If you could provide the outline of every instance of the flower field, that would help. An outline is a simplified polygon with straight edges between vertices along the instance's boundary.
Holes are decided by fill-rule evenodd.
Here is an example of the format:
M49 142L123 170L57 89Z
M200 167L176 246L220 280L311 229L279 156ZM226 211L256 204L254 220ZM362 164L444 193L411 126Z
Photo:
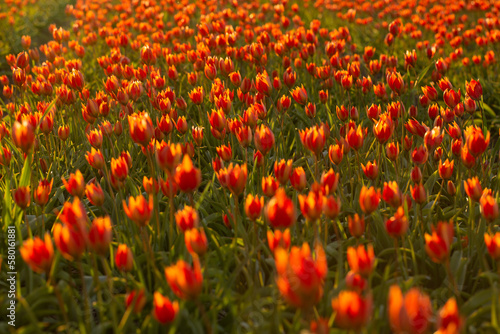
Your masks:
M500 333L500 229L499 225L500 157L500 67L496 58L500 50L500 1L407 0L403 1L280 0L264 1L83 0L42 2L33 0L1 2L0 85L0 208L2 235L0 249L0 333Z

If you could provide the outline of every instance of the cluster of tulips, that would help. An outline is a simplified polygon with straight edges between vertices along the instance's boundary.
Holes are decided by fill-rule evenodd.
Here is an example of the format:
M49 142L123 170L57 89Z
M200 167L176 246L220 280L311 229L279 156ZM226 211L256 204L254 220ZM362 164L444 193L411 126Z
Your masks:
M3 98L0 110L0 176L2 229L16 226L18 256L17 325L28 330L102 332L164 331L164 325L179 333L256 331L329 333L335 329L363 332L426 333L494 332L500 330L500 268L499 189L498 93L496 52L500 44L500 3L487 1L303 1L273 0L265 4L258 1L82 0L65 8L72 22L68 27L49 26L52 41L33 47L30 36L21 36L22 50L14 50L5 58L11 73L0 76ZM9 270L2 264L0 277Z

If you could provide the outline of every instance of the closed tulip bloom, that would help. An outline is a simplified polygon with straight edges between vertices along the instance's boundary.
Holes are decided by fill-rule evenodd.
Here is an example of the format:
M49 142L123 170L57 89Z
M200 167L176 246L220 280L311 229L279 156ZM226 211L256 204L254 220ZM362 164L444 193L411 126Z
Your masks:
M30 205L31 199L30 187L28 186L20 186L20 187L14 190L13 193L13 198L16 205L23 210L24 210Z
M258 195L254 196L252 194L248 194L246 199L245 202L245 212L248 218L253 221L257 220L261 215L263 207L264 207L264 198L262 197L258 198L260 197Z
M400 73L398 72L393 72L388 75L387 80L388 85L395 94L400 95L404 92L405 88L405 83Z
M142 183L146 193L152 195L157 194L159 191L159 185L156 179L152 178L153 177L149 178L145 176L143 176L143 181Z
M416 203L421 204L425 202L427 198L427 196L425 188L423 184L419 183L420 184L416 184L415 187L414 187L410 185L410 189L412 197Z
M364 139L364 132L361 126L362 125L358 125L357 129L351 128L349 131L347 135L347 141L352 148L357 151L358 150L362 147Z
M272 197L274 196L276 192L279 187L279 184L277 180L271 176L267 176L269 177L263 177L262 180L262 190L265 196Z
M198 168L194 167L191 158L186 154L183 159L181 164L177 166L175 174L175 181L181 191L186 192L192 192L198 188L201 182L201 172Z
M2 147L0 144L0 166L9 166L12 156L12 151L7 147ZM0 137L1 139L1 134Z
M87 152L85 155L86 159L90 166L96 169L100 170L103 168L104 164L104 158L100 150L96 150L92 147L90 152Z
M432 226L432 234L430 235L426 233L425 235L426 247L426 251L429 256L433 262L440 263L448 262L450 250L454 235L453 224L452 222L439 222L437 226Z
M499 211L498 204L494 197L485 189L479 201L480 205L480 209L483 216L487 221L491 223L492 222L499 216Z
M172 290L179 298L186 299L195 299L201 292L202 288L203 278L199 261L197 257L193 257L193 266L191 266L181 259L175 264L165 268L165 274L167 282Z
M264 155L266 155L271 149L274 146L275 140L274 134L270 128L262 124L261 125L261 126L256 128L254 138L255 147Z
M276 161L274 165L274 173L276 178L280 183L283 186L287 184L290 177L290 175L292 171L292 160L285 161L283 158L280 162Z
M486 247L492 259L496 261L500 261L500 232L498 232L493 235L494 234L484 234L484 239Z
M303 168L301 167L294 168L290 178L291 183L295 190L299 191L300 193L307 185L307 181L305 172Z
M389 290L388 303L388 310L389 320L391 327L395 333L402 333L417 334L426 333L429 327L432 314L432 308L430 299L427 295L422 293L416 288L412 288L403 296L401 289L397 285L393 285Z
M462 328L464 324L464 319L460 314L456 300L453 296L446 303L439 311L438 316L438 329L434 334L439 334L460 333Z
M153 202L153 198L150 194L148 202L142 195L135 197L130 197L128 206L124 199L123 202L123 207L126 214L130 219L140 227L146 226L151 218L153 211L154 204Z
M287 196L284 189L280 188L276 192L272 199L269 202L266 207L265 213L268 220L271 226L275 228L287 228L291 226L295 223L296 219L296 210L292 200L289 198Z
M356 248L350 246L347 251L347 259L350 267L352 271L360 274L366 277L370 276L373 271L375 262L375 257L373 247L370 243L366 249L364 245L360 245Z
M387 142L391 136L393 132L394 127L390 115L386 113L381 115L379 120L375 122L373 129L373 132L379 143L383 144Z
M452 89L446 89L443 93L443 99L447 106L452 109L459 103L461 98L461 93L459 88L458 92L457 92Z
M474 178L465 180L464 183L464 188L467 195L469 197L476 202L480 200L481 197L483 192L482 187L478 178L474 176Z
M391 237L396 238L403 236L407 231L409 227L409 223L404 211L404 209L401 205L397 210L395 214L385 222L386 231Z
M447 158L444 162L444 164L441 160L438 167L438 169L440 177L444 180L449 179L452 175L454 166L454 162L452 159L451 164Z
M327 172L323 172L321 178L321 184L325 195L328 195L333 193L336 191L340 177L339 178L339 173L335 173L332 168Z
M127 178L129 169L127 162L124 157L120 156L120 157L116 159L114 158L111 159L111 173L118 181L122 182Z
M15 121L12 127L12 133L11 135L12 141L16 147L20 148L24 153L28 153L33 146L35 142L35 130L29 121L25 119L21 122Z
M320 126L316 126L314 127L308 128L304 130L299 130L299 134L302 144L309 150L313 153L318 156L322 151L326 143L327 137L324 128Z
M378 176L378 167L376 161L373 161L373 164L372 162L368 162L365 167L365 165L361 163L361 167L366 177L372 180L375 180Z
M33 195L35 203L43 207L46 205L49 199L52 188L53 183L53 179L49 180L45 179L46 180L40 180L38 186L35 190Z
M85 188L85 194L86 196L89 200L92 205L97 206L101 206L104 204L105 198L104 193L99 183L95 182L90 182L92 183L87 184Z
M147 113L144 112L135 114L128 116L128 120L130 129L130 133L131 137L134 142L143 146L147 146L149 142L153 136L154 132L154 128L151 119Z
M115 264L119 271L128 272L132 270L134 261L132 252L129 247L125 244L120 244L116 252L115 257Z
M341 162L343 158L343 147L338 144L334 145L330 145L329 150L329 155L330 161L336 165L339 165Z
M482 95L483 95L483 90L481 85L479 81L473 79L469 82L466 81L466 89L467 95L471 98L476 101L480 100Z
M360 193L359 200L360 206L362 210L365 214L369 214L376 210L378 207L380 200L380 189L376 189L373 187L368 188L365 186L363 186Z
M160 168L165 171L172 173L179 164L181 160L182 156L182 146L178 143L166 143L162 141L158 146L157 144L156 153L156 160Z
M297 87L292 90L291 93L291 94L293 98L297 103L301 105L305 105L308 99L307 93L303 86L303 84L301 87Z
M420 165L424 165L427 161L428 157L428 151L426 147L424 146L418 146L420 147L414 149L412 153L412 161L416 164Z
M65 224L55 224L53 228L53 234L55 243L57 247L65 259L71 261L80 259L86 247L86 235L81 231L69 225Z
M334 219L339 215L341 207L341 202L339 197L336 198L332 195L329 196L324 198L323 203L323 214L329 218L333 220Z
M89 239L89 245L94 251L96 253L100 255L106 255L109 250L109 246L111 242L112 238L111 220L109 216L99 217L94 219L90 228L88 237Z
M246 164L242 166L237 164L233 165L232 163L226 168L225 183L226 187L234 194L237 196L241 194L245 188L248 174L247 168Z
M301 248L294 246L289 252L282 248L277 248L274 253L277 272L278 273L277 284L281 294L289 304L296 307L305 309L314 305L319 302L323 294L323 290L324 280L328 271L327 264L326 255L320 244L316 244L314 257L308 244L304 243Z
M66 189L70 195L77 197L82 197L85 191L85 184L84 179L82 173L78 170L73 174L72 172L67 182L63 177L62 180L63 184L64 184Z
M298 197L301 211L308 221L313 221L319 219L322 213L323 205L323 192L320 185L318 183L314 183L311 187L311 191L307 195L299 194Z
M486 133L486 138L485 138L482 130L476 126L468 126L464 133L466 140L466 145L470 153L475 157L480 155L485 152L489 144L490 140L490 133L488 130Z
M349 231L351 235L357 238L359 238L364 234L365 230L365 222L364 217L359 217L359 215L355 213L354 217L353 217L349 215L348 218L348 225Z
M177 225L182 232L184 232L190 229L198 227L199 221L199 217L198 213L195 209L190 206L185 206L182 210L178 210L175 214L175 218Z
M43 240L38 237L33 237L35 238L25 240L19 250L24 262L26 262L32 270L38 273L49 273L51 268L53 259L54 251L52 241L48 232L45 235Z
M373 302L371 294L364 296L357 292L353 291L341 291L339 295L336 298L332 299L332 307L336 314L335 320L335 324L342 329L355 330L359 330L367 325L372 313Z
M179 306L177 301L171 302L168 297L163 296L160 292L155 292L154 294L153 311L153 315L156 320L163 325L170 323L174 321L179 310Z
M201 256L206 253L208 246L208 242L203 228L194 228L187 230L184 234L184 238L187 250L192 254L197 254L195 255Z
M389 204L391 207L396 208L401 205L402 201L402 194L400 190L396 181L390 181L389 183L385 182L384 183L383 191L382 192L382 196L385 202Z

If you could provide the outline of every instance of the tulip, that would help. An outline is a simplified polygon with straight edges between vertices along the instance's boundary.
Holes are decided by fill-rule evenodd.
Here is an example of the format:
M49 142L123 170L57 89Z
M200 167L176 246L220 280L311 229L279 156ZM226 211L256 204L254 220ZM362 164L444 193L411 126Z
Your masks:
M275 228L287 228L291 226L295 223L296 219L296 210L292 200L288 198L284 190L281 188L276 191L276 192L272 199L269 202L266 207L265 213L268 220L271 226Z
M116 252L115 257L115 264L116 266L120 271L127 272L131 271L133 269L133 265L134 261L132 252L129 247L125 244L120 244Z
M500 232L498 232L493 235L494 234L484 234L484 241L489 254L490 254L491 258L496 261L500 261Z
M348 133L347 136L347 141L352 148L357 151L362 147L364 139L364 134L361 125L358 125L357 129L351 128Z
M359 330L363 327L366 326L371 316L373 303L371 294L364 297L360 293L352 291L341 291L339 295L336 298L332 299L332 307L336 314L335 319L335 324L342 329L355 330Z
M492 222L497 218L498 218L499 214L498 204L494 197L490 194L485 189L479 201L480 205L480 209L483 216L487 221L491 223Z
M364 234L365 230L365 222L364 217L360 218L358 214L355 214L354 217L350 216L349 214L348 218L348 226L350 234L356 238L359 238Z
M320 300L323 294L323 286L327 271L327 266L326 255L320 244L315 245L315 258L311 255L311 250L308 244L304 243L301 247L294 246L289 252L282 248L277 248L274 253L277 272L278 274L277 282L278 288L281 294L289 304L296 307L305 309L314 305Z
M151 218L153 210L154 205L153 198L150 194L148 202L142 195L140 195L136 197L130 197L128 207L124 199L122 202L124 210L129 219L136 223L140 227L146 226Z
M38 237L33 237L35 238L25 240L22 245L19 251L23 259L29 266L32 270L38 273L49 273L52 264L54 252L53 245L48 231L45 235L43 240Z
M262 126L256 128L254 138L255 147L264 155L268 155L267 154L271 149L274 145L275 141L275 138L273 133L270 128L264 125L260 125Z
M81 258L86 246L86 235L82 231L72 227L71 225L63 224L55 224L53 228L53 234L56 245L60 252L62 253L63 257L70 261Z
M185 232L190 229L195 228L198 226L199 222L199 218L198 214L196 210L190 206L185 206L182 210L178 210L175 214L175 218L177 225L182 232Z
M464 324L464 318L460 315L456 300L453 296L446 303L440 310L438 316L438 331L434 332L437 334L458 333L459 334Z
M292 171L292 160L285 161L283 158L280 162L276 161L274 165L274 173L276 178L282 186L286 185L287 184L290 177L290 175Z
M367 248L361 245L358 246L357 249L353 247L349 247L347 251L347 259L350 267L352 271L360 274L367 277L373 272L375 261L375 257L373 247L370 243Z
M177 301L171 302L168 297L164 297L161 293L155 291L154 296L153 315L156 320L160 323L164 325L170 323L174 321L176 316L179 311L179 306Z
M21 122L15 121L12 127L12 132L11 136L13 144L18 147L25 153L28 153L35 143L35 129L26 119Z
M439 222L437 227L433 226L431 235L425 234L426 247L426 251L429 256L433 262L439 263L443 263L449 260L449 255L454 234L453 226L453 222Z
M275 230L274 233L270 230L267 231L267 238L269 247L272 253L274 253L278 248L282 248L286 250L288 250L290 246L291 241L290 230L286 228L283 232L280 230Z
M175 264L165 268L165 274L167 282L172 290L179 298L186 299L195 299L201 292L203 280L200 264L198 258L194 257L192 267L182 260L180 260Z
M307 185L307 181L305 172L303 168L301 167L294 168L290 178L291 183L295 190L299 191L300 193Z
M323 205L323 192L320 185L318 183L314 183L311 187L311 191L307 195L299 194L298 197L300 205L300 209L307 220L312 221L319 219L322 213Z
M279 187L279 184L277 180L271 176L267 176L269 177L263 177L262 180L262 190L264 194L265 195L269 197L273 197Z
M20 187L14 190L13 193L13 198L16 205L23 210L25 210L30 204L31 200L30 187L28 186L20 186Z
M103 256L106 255L109 249L109 245L112 239L111 220L109 216L104 217L100 217L93 220L91 228L90 228L88 237L89 239L89 245L94 251L96 253Z
M400 206L394 215L386 221L385 225L387 233L393 238L397 238L405 235L409 227L408 219L406 217L403 206Z
M51 179L50 182L47 180L40 180L38 186L35 190L33 195L35 203L43 207L46 205L49 199L52 188L53 183L53 179Z
M184 238L187 250L192 254L197 254L195 255L201 256L206 253L208 246L208 242L203 228L191 228L193 229L186 230L184 234Z
M255 221L261 216L261 213L264 206L264 199L263 197L255 196L255 198L252 194L248 194L244 206L246 215L250 220Z
M391 207L396 208L401 205L402 201L402 194L400 190L399 189L398 184L394 181L392 181L388 183L384 181L383 193L382 191L382 196L385 202L387 202Z
M483 93L482 87L479 81L473 79L469 82L466 81L466 91L468 96L474 100L478 101L480 100Z
M467 195L474 201L478 202L480 199L482 195L483 191L480 183L478 178L474 176L474 178L465 180L464 183L464 188Z
M301 105L305 105L308 99L307 93L303 86L299 87L297 87L291 91L291 94L294 99L297 103Z
M362 210L365 214L369 214L376 210L379 204L380 198L380 189L376 189L373 187L368 188L365 186L363 186L360 193L359 200L360 206Z
M193 166L192 161L188 154L184 156L182 163L177 166L175 174L175 181L181 191L188 193L192 192L198 188L201 182L201 171Z
M388 303L388 312L390 325L395 333L405 333L414 334L425 333L428 329L432 315L432 308L430 299L427 295L422 293L416 288L412 288L403 296L401 290L397 285L393 285L389 290Z

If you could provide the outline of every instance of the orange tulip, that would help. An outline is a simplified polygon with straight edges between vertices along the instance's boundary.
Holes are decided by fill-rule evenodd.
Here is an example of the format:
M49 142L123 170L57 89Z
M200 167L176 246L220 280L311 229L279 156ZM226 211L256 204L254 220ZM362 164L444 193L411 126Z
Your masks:
M497 202L490 192L485 189L479 201L480 203L480 209L483 216L488 222L493 222L499 215L498 203Z
M261 126L256 128L254 138L255 147L264 155L266 155L271 149L274 146L275 140L274 134L270 128L262 124L261 125Z
M153 198L150 194L148 202L142 195L135 197L129 197L129 202L128 207L124 199L123 202L123 207L126 214L130 219L140 227L146 226L151 218L153 211L154 204L153 202Z
M67 182L63 177L62 181L66 189L71 196L80 197L82 197L85 191L85 184L83 176L79 169L73 174L72 172Z
M274 168L274 173L276 178L282 186L285 186L288 182L290 175L292 171L292 162L293 162L290 158L287 162L283 159L280 161L275 161Z
M115 264L117 268L121 271L128 272L132 270L134 261L132 252L129 247L125 244L120 244L116 252L115 257Z
M372 180L376 179L378 175L378 167L376 161L372 162L368 162L365 167L365 165L361 163L361 166L363 171L367 178L371 179Z
M456 300L452 296L440 310L438 316L438 331L435 332L435 334L439 334L460 333L461 330L464 324L464 318L460 315Z
M75 259L80 259L86 247L86 235L79 230L72 227L72 226L65 224L55 224L53 228L53 234L56 245L59 250L62 254L67 260L71 261Z
M182 148L179 143L175 144L166 143L162 141L158 146L157 144L156 153L156 160L160 168L165 171L172 173L181 161L182 153Z
M134 142L143 146L147 146L151 138L153 137L154 131L153 125L151 119L148 114L144 112L135 114L128 116L128 121L130 129L130 133L131 137Z
M336 298L332 299L332 308L336 313L335 320L335 324L341 328L353 330L359 330L363 327L366 326L371 316L373 303L371 294L363 296L357 292L351 291L341 291L339 295Z
M299 192L303 190L306 187L307 183L306 175L304 170L302 167L298 167L292 170L294 171L291 174L290 179L291 183L295 190L299 191Z
M201 172L198 168L194 167L191 158L186 154L183 159L181 164L177 166L175 174L175 181L181 191L186 192L192 192L198 188L201 182Z
M96 169L100 170L103 168L104 164L104 158L100 150L96 150L92 147L90 152L87 152L85 155L86 159L90 166Z
M478 178L474 176L474 178L465 180L464 183L464 188L467 194L471 199L475 201L479 201L482 195L483 191L480 183Z
M500 232L498 232L493 235L488 234L484 233L484 239L488 252L492 258L493 259L497 261L500 261Z
M391 207L396 208L402 204L402 194L400 190L396 181L390 181L389 183L385 182L384 183L383 191L382 192L382 196L385 202L387 202Z
M404 209L401 205L397 210L393 217L388 219L385 224L386 230L390 236L395 238L403 236L407 231L409 227L408 219L406 217Z
M245 164L241 166L237 164L233 165L232 162L226 169L226 178L225 183L228 189L236 196L240 195L243 191L246 185L247 177L248 173L247 169L247 165Z
M292 200L286 196L285 189L279 188L273 197L269 202L266 207L265 213L268 220L271 226L275 228L287 228L294 224L296 220L296 210Z
M190 206L185 206L182 210L178 210L175 214L175 218L177 225L182 232L184 232L190 229L195 228L198 226L199 222L199 218L198 214L196 210Z
M153 313L154 317L158 322L162 324L166 324L170 323L174 321L176 316L179 311L179 306L177 301L171 302L168 297L164 297L161 293L155 291L154 296L154 300Z
M47 232L43 240L38 237L32 239L28 239L24 241L20 249L20 253L23 259L30 267L34 271L38 273L49 273L52 264L54 252L53 245L49 233Z
M11 133L12 142L18 147L25 153L28 153L33 146L35 142L35 130L29 121L25 119L21 122L15 121L12 127L12 135Z
M188 251L192 254L196 254L200 256L206 253L208 246L208 242L203 228L192 228L185 231L184 236L185 244Z
M362 125L358 125L357 129L353 128L350 129L347 135L347 141L352 148L357 151L362 147L364 139L364 132L361 126Z
M438 168L439 173L440 177L444 180L449 179L452 175L454 166L454 162L452 159L451 164L447 158L444 163L440 161Z
M490 140L490 133L488 130L486 133L486 138L485 138L482 130L476 126L468 126L464 133L466 140L466 145L470 153L475 157L480 155L485 152L489 144Z
M109 250L109 245L112 239L111 220L109 216L99 217L94 219L90 228L88 237L89 241L89 245L94 251L96 253L100 255L106 255Z
M31 199L30 187L28 186L20 186L20 187L14 190L13 193L13 197L15 204L21 208L23 210L24 210L30 205Z
M196 256L193 260L193 266L188 265L184 260L180 260L174 265L165 268L165 274L167 282L172 290L179 298L186 299L195 299L201 292L203 280L199 261Z
M307 195L299 194L298 197L301 210L303 214L308 220L313 222L318 219L319 219L322 213L323 205L323 192L320 185L318 183L314 183L311 187L311 191Z
M245 212L248 218L253 221L257 220L261 215L263 207L264 207L264 198L257 195L255 197L251 194L248 194L246 199L244 209L245 207Z
M364 185L361 190L359 200L361 209L365 214L369 214L376 210L379 204L380 200L380 189L376 189L373 187L368 188Z
M388 303L388 309L389 321L394 332L401 333L408 333L412 334L425 333L428 329L432 314L432 308L430 298L425 294L421 293L418 289L414 288L410 290L403 296L401 290L397 285L393 285L389 290Z
M85 194L86 196L89 200L92 205L97 206L101 206L104 204L105 198L104 193L99 183L95 182L90 182L92 183L87 184L85 188Z
M52 188L53 183L53 179L49 180L51 181L44 179L46 180L40 180L38 186L35 190L33 195L35 203L43 207L46 205L49 199Z
M323 172L321 178L321 185L325 194L325 195L329 195L335 192L337 188L340 177L339 178L339 173L335 173L332 168L327 172Z
M279 187L279 184L277 180L271 176L267 176L269 177L263 177L262 180L262 188L264 195L270 197L274 196L276 192Z
M365 230L365 222L364 217L360 218L358 214L355 214L354 217L350 216L349 214L348 218L348 225L349 231L351 235L357 238L359 238L364 234Z
M425 235L426 247L426 251L429 256L431 260L437 263L443 263L449 259L449 255L454 235L453 224L452 222L439 222L437 226L438 227L432 226L432 234L430 235L426 233Z
M306 308L315 305L321 298L323 294L323 286L327 271L327 265L326 256L324 251L320 244L316 244L315 249L315 257L311 254L311 250L308 244L304 243L301 248L294 246L289 252L282 248L275 249L275 262L278 275L277 284L281 294L287 302L296 307L301 308Z
M370 243L367 248L361 245L358 246L357 249L353 247L349 247L347 251L347 259L350 267L352 271L360 274L366 277L370 275L374 268L375 261L375 257L373 247Z

